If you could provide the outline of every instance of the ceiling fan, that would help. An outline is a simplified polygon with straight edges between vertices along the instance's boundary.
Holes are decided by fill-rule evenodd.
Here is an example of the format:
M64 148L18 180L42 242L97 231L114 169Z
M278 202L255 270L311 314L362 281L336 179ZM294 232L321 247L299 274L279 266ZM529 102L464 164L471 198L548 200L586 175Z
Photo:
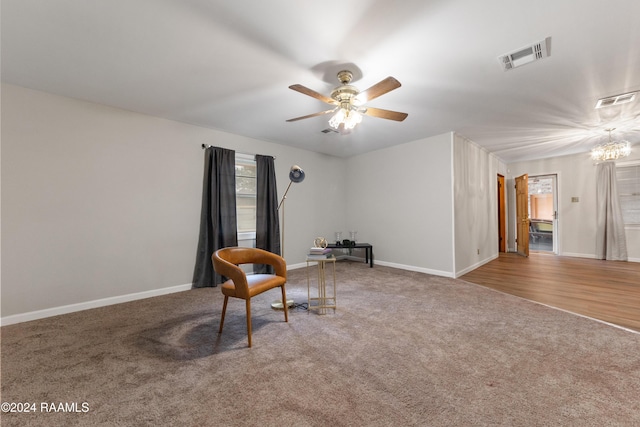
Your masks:
M330 126L341 131L353 129L362 119L363 115L397 121L403 121L409 114L399 112L364 106L364 104L401 86L400 82L392 77L388 77L364 91L360 92L356 87L349 84L353 77L352 71L342 70L337 75L341 85L335 88L328 97L304 86L297 84L289 86L289 88L334 106L334 108L325 111L286 120L291 122L332 113L336 113L329 121Z

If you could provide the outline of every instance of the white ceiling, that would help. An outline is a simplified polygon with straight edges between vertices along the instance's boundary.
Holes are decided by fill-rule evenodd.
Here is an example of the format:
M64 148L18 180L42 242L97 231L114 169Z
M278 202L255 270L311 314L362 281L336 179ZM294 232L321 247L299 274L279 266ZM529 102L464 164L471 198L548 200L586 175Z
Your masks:
M640 89L640 1L636 0L402 0L335 0L313 1L287 0L1 0L2 81L13 84L337 156L348 156L454 131L485 147L507 162L584 152L607 138L604 128L615 127L614 138L626 138L640 149L640 102L595 110L597 99ZM403 86L372 101L369 106L409 113L404 123L368 117L350 135L323 134L329 115L288 123L284 120L328 109L326 104L287 88L296 82L327 95L338 83L335 74L344 67L351 70L360 78L352 83L362 90L391 75ZM503 71L496 57L551 36L551 56L511 71Z

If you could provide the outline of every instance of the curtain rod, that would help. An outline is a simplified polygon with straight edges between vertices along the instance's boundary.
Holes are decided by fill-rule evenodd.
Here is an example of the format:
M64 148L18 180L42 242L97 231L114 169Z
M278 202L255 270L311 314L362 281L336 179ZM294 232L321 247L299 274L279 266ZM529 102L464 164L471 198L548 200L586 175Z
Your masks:
M247 153L234 150L236 152L240 154L251 156L254 156L258 154L254 153ZM208 148L213 147L212 145L208 145L203 143L202 145L202 149L204 149ZM274 159L275 161L276 157L274 156L272 156Z

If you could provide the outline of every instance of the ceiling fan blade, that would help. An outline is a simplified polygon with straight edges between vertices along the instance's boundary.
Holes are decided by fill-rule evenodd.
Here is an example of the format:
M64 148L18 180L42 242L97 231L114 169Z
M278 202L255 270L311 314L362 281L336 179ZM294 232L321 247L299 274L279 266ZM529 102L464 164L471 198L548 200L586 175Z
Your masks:
M295 84L288 87L293 90L312 97L324 102L328 104L336 105L339 103L333 99L323 95L315 91L304 86L297 84Z
M406 113L368 107L364 113L366 115L374 117L392 120L398 121L402 121L409 115Z
M382 95L400 87L401 83L393 77L388 77L367 89L361 92L356 96L356 100L361 103L365 103Z
M327 114L331 113L335 111L335 109L330 109L332 110L327 110L325 111L312 114L304 116L294 118L286 120L288 122L292 122L304 119L310 118Z

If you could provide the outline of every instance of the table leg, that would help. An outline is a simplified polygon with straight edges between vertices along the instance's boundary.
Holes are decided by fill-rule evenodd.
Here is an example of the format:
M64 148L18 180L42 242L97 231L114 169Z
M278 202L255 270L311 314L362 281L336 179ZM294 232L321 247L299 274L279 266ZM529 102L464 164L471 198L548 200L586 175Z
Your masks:
M325 262L318 262L318 278L319 312L321 314L326 314L326 304L327 306L326 297L326 285L325 266Z
M306 266L307 274L307 279L308 297L308 304L307 306L309 311L311 307L310 284L310 280L309 267L309 261L307 261L307 268Z
M329 261L320 260L316 261L307 260L307 279L308 301L308 309L309 313L313 309L318 309L318 314L326 314L329 308L334 308L334 313L337 306L336 297L336 278L335 257ZM310 288L311 284L309 268L310 268L310 263L315 263L317 270L316 287L317 285L317 296L312 297ZM326 284L327 278L326 265L327 261L333 264L333 294L331 297L327 291ZM329 300L334 303L329 304ZM328 275L332 275L330 271ZM315 301L317 304L313 304Z

